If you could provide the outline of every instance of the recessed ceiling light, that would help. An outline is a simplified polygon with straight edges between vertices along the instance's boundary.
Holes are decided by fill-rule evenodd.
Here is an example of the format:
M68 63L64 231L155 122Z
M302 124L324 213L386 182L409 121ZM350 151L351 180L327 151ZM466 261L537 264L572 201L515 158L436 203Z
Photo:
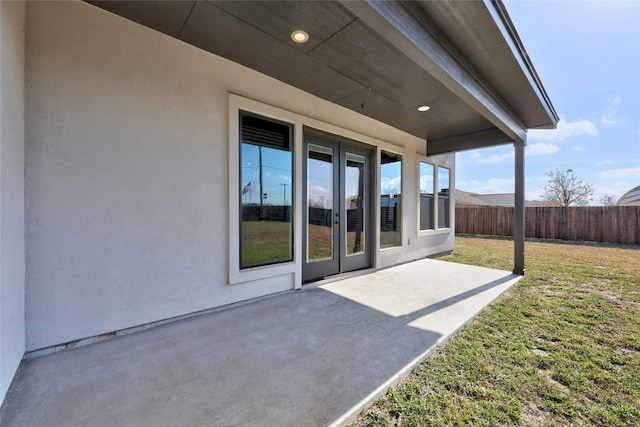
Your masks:
M421 105L423 106L418 107L418 111L423 112L430 110L430 107L426 105Z
M291 38L294 42L299 43L306 43L309 39L309 34L302 30L296 30L291 33Z

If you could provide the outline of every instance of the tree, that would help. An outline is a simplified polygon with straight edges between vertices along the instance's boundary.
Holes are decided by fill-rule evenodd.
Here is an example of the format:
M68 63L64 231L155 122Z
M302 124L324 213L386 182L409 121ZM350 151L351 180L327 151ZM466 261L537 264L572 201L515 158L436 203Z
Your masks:
M614 195L610 194L606 194L601 197L600 202L603 206L615 206L617 201L616 197Z
M580 206L586 206L592 199L594 189L592 184L577 179L573 173L572 169L556 170L545 173L549 178L548 183L542 189L543 193L542 198L547 201L552 201L566 207L574 204Z

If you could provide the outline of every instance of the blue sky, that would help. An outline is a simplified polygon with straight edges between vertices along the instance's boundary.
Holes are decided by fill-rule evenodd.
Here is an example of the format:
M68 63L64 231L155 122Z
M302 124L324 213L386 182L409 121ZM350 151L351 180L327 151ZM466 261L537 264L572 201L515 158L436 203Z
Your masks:
M266 195L263 200L265 204L276 205L291 205L292 197L291 173L292 167L292 155L290 151L282 150L262 146L263 187L261 192ZM241 173L241 195L243 203L260 203L260 175L259 146L243 143L241 153L242 168Z
M617 198L640 183L640 0L626 1L549 1L505 0L507 10L561 120L556 130L535 130L529 132L526 153L526 199L539 201L542 187L547 181L546 171L572 169L578 178L594 184L596 190L591 205L598 205L603 195L610 194ZM460 153L456 157L456 188L479 193L513 193L513 149L510 145Z

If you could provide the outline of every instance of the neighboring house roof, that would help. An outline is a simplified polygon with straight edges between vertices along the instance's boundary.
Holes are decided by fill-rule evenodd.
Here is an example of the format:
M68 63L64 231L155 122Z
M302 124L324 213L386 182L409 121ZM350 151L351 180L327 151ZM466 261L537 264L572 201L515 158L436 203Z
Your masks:
M455 201L456 205L488 205L488 203L481 199L477 197L476 198L477 194L463 191L455 188Z
M501 194L479 194L475 196L481 200L485 201L487 205L496 206L514 206L515 202L515 193L503 193Z
M210 2L200 1L138 2L91 0L90 3L197 47L251 68L329 101L427 140L427 151L429 155L524 141L527 128L555 128L559 119L508 15L502 1L440 2L420 0L410 2L324 1L266 1L258 2L224 1ZM303 45L292 42L292 30L305 30L310 37ZM431 111L420 112L417 107L427 104Z
M455 199L456 205L493 206L504 206L513 207L515 203L515 193L483 194L473 193L455 189ZM546 202L537 202L525 200L525 207L533 207L544 206Z
M617 201L616 206L640 206L640 186L638 186L633 188L626 193Z

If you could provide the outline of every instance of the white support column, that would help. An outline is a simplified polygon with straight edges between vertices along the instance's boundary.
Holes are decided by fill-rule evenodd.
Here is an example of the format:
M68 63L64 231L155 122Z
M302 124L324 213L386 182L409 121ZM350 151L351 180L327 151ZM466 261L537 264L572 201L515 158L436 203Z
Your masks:
M515 152L515 205L513 230L514 246L514 265L513 274L524 275L525 271L525 206L524 202L525 182L525 177L524 173L525 165L525 142L514 142Z

